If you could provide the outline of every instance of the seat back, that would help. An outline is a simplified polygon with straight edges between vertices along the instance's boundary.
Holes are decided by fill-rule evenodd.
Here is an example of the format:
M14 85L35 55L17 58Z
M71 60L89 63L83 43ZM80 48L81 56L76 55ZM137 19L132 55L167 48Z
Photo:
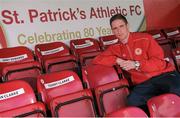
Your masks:
M100 51L100 47L98 41L96 39L90 38L86 38L82 39L70 40L70 47L75 55L78 57L82 54L84 53L93 52Z
M13 109L6 111L0 112L0 117L46 117L46 110L44 104L40 102L37 102L35 103L21 107Z
M174 38L172 37L176 38L174 37L180 37L180 30L176 27L172 28L169 28L163 29L163 31L167 38Z
M162 48L164 51L165 57L169 57L171 54L171 50L174 46L175 48L175 45L173 41L174 40L172 40L168 38L166 38L166 37L162 31L160 30L152 30L150 31L144 31L147 33L151 34L153 37L158 43Z
M146 113L141 109L137 107L126 107L122 108L118 110L113 112L106 115L106 117L146 117L147 118L148 117Z
M176 62L174 60L173 56L168 56L170 57L165 57L164 60L168 62L166 63L169 63L175 67L176 69L177 65ZM177 68L177 70L178 70L178 69Z
M98 52L94 52L84 53L80 55L80 61L79 59L80 62L81 67L82 66L86 66L91 65L94 58L102 52L100 51L96 51Z
M1 53L0 58L0 64L1 68L4 64L10 63L25 62L35 61L34 60L34 56L31 50L26 47L22 46L16 46L18 47L14 47L4 48L0 49L0 55Z
M153 97L154 98L149 99L147 103L151 118L152 117L180 117L180 112L179 108L180 104L180 97L174 94L167 93L169 94L165 94Z
M42 61L42 58L52 58L61 56L65 56L70 55L70 51L68 46L62 42L49 42L51 43L47 43L39 44L35 45L35 53L39 61Z
M42 98L42 101L48 105L48 108L50 108L49 105L50 105L50 101L56 97L71 93L82 90L83 88L81 81L76 73L72 71L67 70L65 71L50 73L38 76L37 85L38 93L40 93Z
M0 108L1 106L0 112L6 111L9 110L20 107L27 105L28 105L32 104L36 102L36 99L34 93L32 89L28 84L28 83L25 82L20 80L13 80L15 81L11 81L0 84ZM25 98L27 99L24 99Z
M42 104L38 105L35 103L37 103L35 95L30 85L27 83L21 80L13 80L15 81L11 81L4 83L0 84L0 108L1 106L0 112L0 116L12 116L21 115L26 116L32 114L36 114L37 116L40 112L37 110L44 110L41 112L45 112L45 108ZM12 114L7 114L10 113ZM38 109L39 108L41 109Z
M41 69L42 71L40 64L37 62L28 62L24 63L21 63L8 65L3 68L2 71L2 77L3 75L2 81L4 82L14 80L20 79L25 81L29 83L32 87L34 90L35 92L36 90L36 86L37 76L41 74Z
M180 72L180 48L177 48L172 50L173 58L175 60L176 66L178 71Z
M162 30L167 38L168 38L174 41L175 45L175 47L180 47L180 42L179 44L180 40L180 29L179 29L176 27L172 28L167 28Z
M70 47L75 56L77 57L79 61L81 66L83 66L91 64L92 59L100 53L101 51L98 40L91 38L83 38L85 39L81 39L71 40L70 43Z
M166 40L166 37L161 30L150 30L148 31L143 31L150 34L151 34L153 38L157 40L159 43L162 43ZM161 41L162 41L163 42L161 42Z
M118 74L117 73L113 67L109 67L101 65L90 65L83 67L82 70L83 81L87 84L87 88L92 88L92 89L97 87L97 86L101 85L115 81L119 80Z
M73 55L66 55L68 56L56 57L49 59L45 59L43 65L45 66L43 66L45 70L46 73L57 72L65 70L72 70L76 72L78 72L78 69L79 67L77 58Z
M87 90L84 90L69 94L62 96L60 96L52 100L51 105L51 109L53 116L58 117L95 117L96 115L96 113L94 103L93 97L91 91L89 89L85 89Z
M32 52L29 48L21 46L16 46L18 47L8 48L0 49L0 54L1 52L0 59L0 71L2 78L3 76L2 80L3 82L11 80L20 79L22 79L28 82L32 85L33 88L36 88L36 79L37 75L41 74L41 67L39 63L34 60L34 56Z
M123 79L113 82L102 85L95 88L95 94L98 107L100 116L104 116L106 114L110 113L126 106L127 106L127 97L129 93L128 86L129 86L127 81L126 79Z
M116 37L115 35L109 35L107 36L102 36L97 39L99 39L100 45L103 50L107 49L110 45L113 45L119 43L119 41Z
M26 47L22 46L16 46L18 47L4 48L0 49L0 69L2 70L3 67L9 64L17 63L28 62L34 61L34 56L31 50Z
M70 51L69 47L65 44L61 42L50 42L52 43L38 44L35 47L35 54L36 54L38 59L42 65L45 72L55 72L64 70L69 69L73 70L77 70L77 68L78 66L76 57L70 53Z

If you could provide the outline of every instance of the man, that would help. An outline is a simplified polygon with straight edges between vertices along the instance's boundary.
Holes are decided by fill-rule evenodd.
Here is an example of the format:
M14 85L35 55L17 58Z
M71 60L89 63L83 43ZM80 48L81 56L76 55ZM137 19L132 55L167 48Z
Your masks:
M96 57L93 61L94 64L100 64L110 66L117 65L117 64L124 70L130 73L132 82L134 86L128 97L128 104L132 106L137 106L144 109L146 111L147 109L146 104L148 99L154 96L159 95L165 93L172 93L176 94L180 96L180 77L179 73L175 71L175 69L171 64L164 60L164 54L162 49L158 44L152 37L151 35L144 33L133 33L129 31L129 26L126 18L120 14L115 14L110 20L110 25L113 33L118 39L120 43L109 47L108 49L101 54Z

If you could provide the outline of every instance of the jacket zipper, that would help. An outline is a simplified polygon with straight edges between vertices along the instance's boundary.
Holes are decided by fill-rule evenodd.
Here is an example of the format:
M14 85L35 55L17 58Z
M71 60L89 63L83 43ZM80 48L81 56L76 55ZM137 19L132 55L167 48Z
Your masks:
M126 44L127 49L130 56L130 59L133 60L133 57L130 49L128 45Z

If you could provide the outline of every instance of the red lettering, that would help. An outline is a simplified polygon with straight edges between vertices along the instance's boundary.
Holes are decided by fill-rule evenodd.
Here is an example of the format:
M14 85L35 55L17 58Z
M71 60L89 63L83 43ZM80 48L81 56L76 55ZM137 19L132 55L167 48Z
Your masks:
M76 19L77 21L77 19L76 14L75 16L76 11L73 11L70 7L70 12L71 20L72 20Z
M3 10L5 11L2 11L2 17L6 18L2 20L4 22L2 23L8 24L12 24L13 22L13 17L10 15L12 15L11 11L7 10Z
M138 5L135 6L131 5L130 8L130 15L132 16L134 12L136 15L141 15L141 7Z
M2 10L2 16L6 19L1 20L3 21L3 23L7 24L11 24L15 21L18 25L20 22L18 18L19 14L18 15L17 11L14 11L12 12L8 10L4 10L3 12Z
M32 24L34 22L34 18L37 18L38 16L38 11L34 9L30 9L29 11L28 9L30 21Z
M70 19L69 14L67 11L64 11L62 16L63 16L64 21L65 20L69 20ZM67 14L67 18L66 16Z

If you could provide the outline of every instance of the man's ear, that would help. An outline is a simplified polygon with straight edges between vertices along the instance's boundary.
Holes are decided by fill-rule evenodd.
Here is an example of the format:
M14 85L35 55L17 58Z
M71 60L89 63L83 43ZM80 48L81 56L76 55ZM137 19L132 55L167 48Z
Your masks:
M128 22L127 25L128 30L130 30L130 27Z

